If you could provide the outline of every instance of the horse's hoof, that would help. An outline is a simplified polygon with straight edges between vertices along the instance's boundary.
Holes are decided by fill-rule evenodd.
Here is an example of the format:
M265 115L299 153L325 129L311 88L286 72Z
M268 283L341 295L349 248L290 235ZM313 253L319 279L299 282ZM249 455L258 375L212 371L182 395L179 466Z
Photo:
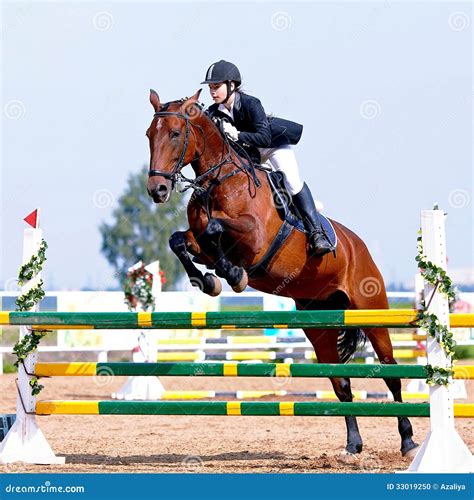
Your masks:
M248 284L248 276L245 270L245 269L242 268L242 277L238 284L233 286L232 287L233 291L237 293L240 293L244 291Z
M347 464L358 464L360 460L360 456L349 452L346 450L344 450L336 457L339 462Z
M403 451L402 449L402 456L404 457L413 459L417 453L419 449L419 445L417 443L416 446L412 448L407 451Z
M222 291L222 286L221 282L214 274L210 273L206 273L205 275L206 285L204 291L207 294L212 297L215 297L219 295Z
M210 235L218 234L223 232L223 228L221 223L214 219L211 219L208 223L207 227L206 228L206 232L209 236Z

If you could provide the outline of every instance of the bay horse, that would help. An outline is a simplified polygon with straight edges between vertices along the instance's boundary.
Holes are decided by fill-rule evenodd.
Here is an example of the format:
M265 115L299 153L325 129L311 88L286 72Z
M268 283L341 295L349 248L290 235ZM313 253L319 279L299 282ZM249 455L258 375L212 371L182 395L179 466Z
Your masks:
M249 162L237 154L212 120L202 109L198 102L200 91L188 98L161 104L157 92L150 90L150 101L154 109L154 116L146 134L149 140L151 156L147 191L155 203L167 203L175 183L184 178L194 191L187 207L189 229L171 234L170 246L181 262L192 284L211 296L217 296L221 290L220 276L237 292L243 291L248 284L259 291L294 298L297 309L339 310L344 309L388 309L388 302L383 279L365 244L358 236L338 222L331 221L337 236L337 254L312 255L307 247L306 236L302 231L292 229L288 237L277 251L259 267L280 231L282 220L277 210L266 172L249 168ZM317 329L305 328L305 333L314 348L319 363L345 363L354 354L361 337L369 339L381 363L394 365L393 349L387 328L367 328L363 330ZM347 441L343 456L350 459L362 451L362 440L355 416L346 416ZM413 431L409 418L397 416L402 455L414 455L417 445L413 440ZM330 381L340 402L351 402L353 397L349 378L332 377ZM400 378L384 379L396 402L402 402ZM196 177L191 180L183 177L181 170L190 163ZM215 271L217 276L210 273L202 274L191 258Z

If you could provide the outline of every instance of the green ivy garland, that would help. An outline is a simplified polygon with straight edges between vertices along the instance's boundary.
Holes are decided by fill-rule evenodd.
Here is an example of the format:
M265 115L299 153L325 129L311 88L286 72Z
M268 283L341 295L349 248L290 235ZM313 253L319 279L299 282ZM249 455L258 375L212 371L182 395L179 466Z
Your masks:
M19 311L26 311L31 310L34 305L38 303L44 297L45 293L42 288L43 284L43 280L40 280L37 285L29 290L24 294L18 297L16 301L17 309Z
M431 365L426 365L427 379L427 384L431 386L436 385L440 385L449 386L449 380L453 375L453 370L439 367L434 367Z
M37 255L33 255L28 263L21 266L19 270L19 278L18 283L20 287L24 285L25 282L31 280L35 276L43 269L43 265L46 260L45 252L48 247L46 242L43 238L40 243Z
M31 330L29 334L25 335L22 340L18 341L16 345L14 346L13 351L17 358L14 364L17 368L21 363L23 364L27 356L36 350L41 340L49 331L47 330ZM39 378L33 375L30 380L29 384L32 390L31 393L34 396L39 394L44 387L43 385L39 384Z
M417 320L418 326L426 331L429 336L437 341L446 354L451 360L451 367L447 369L430 365L426 367L428 376L426 381L428 385L441 385L448 386L453 375L453 363L456 344L453 333L445 325L441 324L438 318L435 314L428 314L428 305L423 299L421 303L422 309L418 311ZM433 293L437 290L447 296L448 300L453 301L456 299L456 292L451 279L443 269L427 259L423 252L421 230L417 239L417 254L416 259L419 268L423 275L423 279L435 287Z
M20 364L24 364L25 358L36 350L41 340L50 330L41 329L33 329L14 345L13 352L17 358L14 364L18 369ZM22 286L33 278L43 269L43 265L46 260L46 250L48 246L44 239L40 243L39 249L37 254L32 256L29 262L21 266L19 270L18 281L19 286ZM43 289L43 280L40 280L37 285L33 287L24 294L18 297L16 301L17 311L26 311L30 310L44 297L45 293ZM39 378L33 375L29 382L33 396L38 395L44 386L39 383Z

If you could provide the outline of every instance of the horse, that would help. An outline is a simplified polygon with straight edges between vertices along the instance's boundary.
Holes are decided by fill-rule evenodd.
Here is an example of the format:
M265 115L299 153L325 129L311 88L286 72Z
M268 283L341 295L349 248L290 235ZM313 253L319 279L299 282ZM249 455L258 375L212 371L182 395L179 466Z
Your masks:
M150 90L150 101L155 113L146 133L150 148L150 165L146 190L155 203L167 203L177 182L184 179L194 191L187 206L189 229L172 234L169 241L170 247L182 264L192 284L211 296L217 296L222 288L219 278L225 279L237 294L249 285L258 291L293 298L298 310L389 309L383 278L362 239L339 222L331 220L337 237L337 254L314 255L308 248L304 232L293 228L286 239L275 246L283 225L265 171L251 168L249 160L237 153L215 123L203 110L199 102L200 89L193 97L162 103L156 91ZM329 328L325 329L305 328L305 334L313 346L319 363L343 363L349 360L362 340L370 340L381 364L396 364L388 328L345 329ZM363 445L356 418L346 415L347 442L340 459L351 460L361 453ZM408 417L397 417L402 456L413 456L418 445L413 440L413 429ZM353 397L349 378L331 377L331 383L340 402L351 402ZM401 380L388 377L385 381L396 402L402 402ZM181 169L190 164L194 172L195 179L185 178ZM202 273L193 262L203 264L217 273Z

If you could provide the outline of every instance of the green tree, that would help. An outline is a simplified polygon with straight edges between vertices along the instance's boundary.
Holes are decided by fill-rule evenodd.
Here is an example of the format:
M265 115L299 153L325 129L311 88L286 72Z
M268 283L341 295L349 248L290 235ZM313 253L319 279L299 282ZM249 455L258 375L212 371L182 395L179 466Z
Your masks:
M164 289L171 289L183 275L184 271L179 261L169 248L168 241L171 234L177 230L185 228L187 224L185 200L183 196L173 193L168 203L164 204L155 204L148 195L146 189L148 167L144 166L139 173L130 175L125 191L118 200L118 206L112 213L112 224L102 223L99 229L102 237L101 251L115 270L122 284L128 268L140 260L147 264L156 260L160 260L160 267L165 273L167 280Z

